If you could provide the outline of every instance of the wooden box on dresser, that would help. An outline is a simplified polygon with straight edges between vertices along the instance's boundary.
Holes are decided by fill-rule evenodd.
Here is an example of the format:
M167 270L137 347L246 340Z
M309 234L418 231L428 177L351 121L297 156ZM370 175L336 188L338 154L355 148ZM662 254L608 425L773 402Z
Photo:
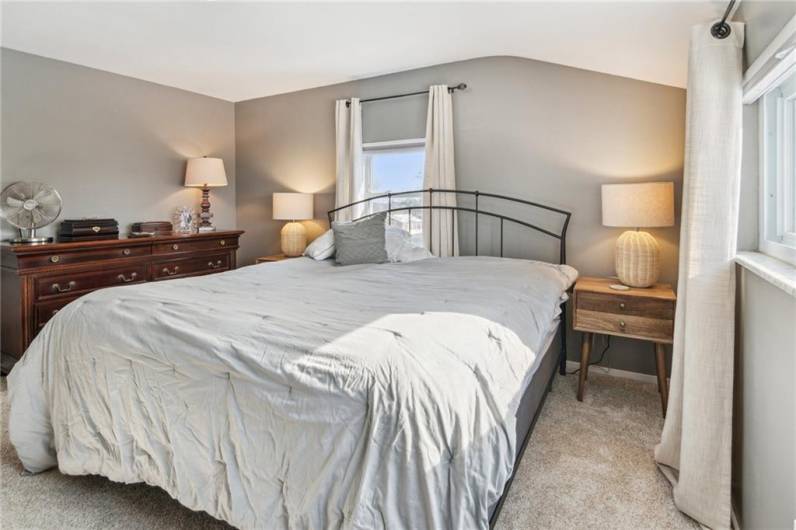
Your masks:
M152 281L157 281L208 274L235 269L239 238L243 231L218 231L195 234L35 245L2 245L2 252L2 363L4 373L19 359L38 332L59 309L79 297L100 288Z

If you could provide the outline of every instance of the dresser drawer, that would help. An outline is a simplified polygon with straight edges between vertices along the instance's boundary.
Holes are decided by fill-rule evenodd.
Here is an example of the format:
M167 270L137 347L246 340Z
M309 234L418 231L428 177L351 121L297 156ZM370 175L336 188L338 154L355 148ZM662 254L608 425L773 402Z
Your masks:
M85 262L91 261L146 256L151 254L150 245L140 245L134 246L130 246L89 250L84 250L68 252L56 252L49 254L34 255L23 258L25 268L42 267Z
M663 300L630 296L624 296L620 294L610 295L602 293L578 292L576 296L576 303L577 309L622 315L637 316L642 316L650 318L670 320L674 318L674 302L669 300Z
M228 253L221 255L210 255L202 257L165 261L152 264L152 280L162 280L200 275L228 270L230 269L230 257Z
M59 297L70 297L74 294L90 291L101 288L142 282L146 281L146 264L137 264L121 268L97 271L75 272L39 277L34 280L34 292L37 300Z
M674 320L651 318L638 316L607 313L576 308L575 317L575 329L581 331L622 335L638 338L670 343L672 341Z
M35 304L34 315L35 322L34 325L37 331L41 329L57 312L65 306L80 297L76 296L65 298L60 298L40 303Z
M187 241L176 241L165 243L160 243L153 245L153 254L171 254L187 252L205 251L209 251L233 247L237 246L237 238L233 237L217 238Z

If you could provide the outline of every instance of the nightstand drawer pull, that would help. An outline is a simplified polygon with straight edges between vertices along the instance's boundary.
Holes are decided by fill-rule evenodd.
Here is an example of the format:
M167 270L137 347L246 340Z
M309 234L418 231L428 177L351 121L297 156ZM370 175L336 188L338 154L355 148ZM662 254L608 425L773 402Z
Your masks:
M51 290L54 292L63 293L68 292L74 289L77 285L76 281L68 281L67 287L63 287L58 283L53 283L51 286Z
M129 256L131 254L131 250L126 248L122 250L122 254L126 256Z
M179 270L179 266L174 266L173 270L171 270L167 267L164 267L162 270L163 273L172 276L177 274Z
M208 266L213 269L217 269L221 267L222 266L222 262L221 260L217 260L214 264L212 261L208 262Z
M171 250L175 250L175 251L179 249L179 245L177 244L173 244L171 248L173 249Z
M619 323L619 327L623 329L626 327L626 323L625 322L620 320Z
M134 281L137 277L137 273L133 272L128 279L124 274L120 274L116 277L121 281L127 283Z
M56 255L54 255L50 257L50 262L53 263L58 263L60 260L60 256Z
M624 302L620 303L619 306L620 310L624 310L625 308L626 307Z
M224 240L220 240L219 243L220 246L226 246L226 241Z

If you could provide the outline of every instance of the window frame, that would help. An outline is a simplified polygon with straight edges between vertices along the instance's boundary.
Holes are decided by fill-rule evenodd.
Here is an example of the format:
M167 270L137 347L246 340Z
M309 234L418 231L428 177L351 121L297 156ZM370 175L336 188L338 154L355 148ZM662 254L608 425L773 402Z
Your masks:
M789 91L786 99L771 95L776 90L789 82L796 73L796 15L794 15L743 75L743 104L758 104L758 171L759 175L758 204L758 251L796 266L796 196L796 132L796 90ZM769 136L772 114L768 104L772 97L786 100L783 104L792 106L792 116L786 116L786 109L778 114L785 117L782 123L777 123L778 130L774 134L776 145L772 148ZM771 160L772 150L777 159L776 164ZM774 120L778 117L777 109L774 110Z
M783 95L775 95L775 91L787 82L793 82L796 77L796 64L792 64L774 80L759 99L758 109L759 117L759 170L760 174L759 213L759 236L758 247L761 252L796 266L796 146L796 88ZM790 53L796 54L796 49ZM775 135L770 134L773 129Z
M363 143L362 150L363 155L362 160L362 172L364 183L364 188L365 198L368 198L386 193L387 192L372 192L372 184L371 166L368 162L368 154L375 152L383 153L398 152L407 149L425 148L425 138L413 138L411 139L405 139Z

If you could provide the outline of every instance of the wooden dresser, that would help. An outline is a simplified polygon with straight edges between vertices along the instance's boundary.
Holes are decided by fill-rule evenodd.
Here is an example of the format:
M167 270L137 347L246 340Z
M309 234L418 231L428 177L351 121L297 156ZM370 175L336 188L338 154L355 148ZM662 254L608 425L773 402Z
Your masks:
M209 274L234 269L236 265L236 252L241 231L220 231L197 234L35 245L2 245L2 340L3 370L7 370L19 359L38 332L59 309L79 297L100 288L152 281L157 281Z

